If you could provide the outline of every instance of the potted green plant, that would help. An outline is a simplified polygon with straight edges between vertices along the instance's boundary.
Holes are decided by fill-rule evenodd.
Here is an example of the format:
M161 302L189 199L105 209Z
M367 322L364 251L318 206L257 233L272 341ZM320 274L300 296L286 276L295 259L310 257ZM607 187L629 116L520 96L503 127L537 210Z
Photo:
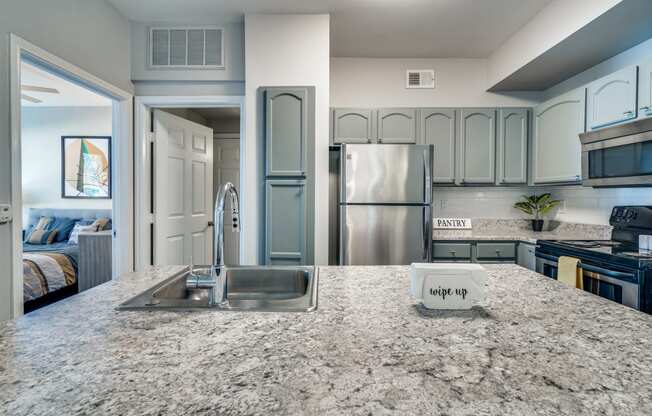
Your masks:
M545 193L540 195L530 195L532 196L523 195L522 200L515 203L514 207L525 213L535 217L531 220L533 231L541 232L543 228L544 221L541 217L546 214L562 201L552 199L551 193Z

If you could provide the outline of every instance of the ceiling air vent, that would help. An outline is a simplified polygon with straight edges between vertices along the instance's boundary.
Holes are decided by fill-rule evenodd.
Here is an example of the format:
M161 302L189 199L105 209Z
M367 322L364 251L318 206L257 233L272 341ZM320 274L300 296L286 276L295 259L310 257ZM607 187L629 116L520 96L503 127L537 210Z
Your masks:
M149 64L150 68L197 69L224 69L224 61L223 29L214 27L151 27L149 35Z
M422 89L427 88L434 89L435 87L434 70L406 70L406 88L411 89Z

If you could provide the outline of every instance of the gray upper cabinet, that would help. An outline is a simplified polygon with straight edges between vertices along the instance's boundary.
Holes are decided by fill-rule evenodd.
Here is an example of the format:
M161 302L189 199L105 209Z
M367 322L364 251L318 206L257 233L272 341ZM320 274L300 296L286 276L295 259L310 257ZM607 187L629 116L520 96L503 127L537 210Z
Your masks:
M416 133L417 119L417 110L413 108L383 108L378 110L378 137L377 139L379 143L389 143L412 144L416 143L417 139Z
M527 182L527 165L528 155L527 151L528 143L528 129L529 111L526 109L506 109L499 109L498 119L497 162L498 166L497 179L497 184L523 184Z
M620 70L590 83L587 87L587 130L594 130L619 123L636 118L637 112L637 66L632 66Z
M305 264L306 256L306 182L302 180L266 180L266 223L265 260L267 265L298 265Z
M495 183L495 165L496 113L495 109L469 109L461 109L459 151L460 159L460 182L465 184L472 183Z
M455 109L446 109L429 108L420 110L419 119L419 143L424 144L434 144L434 164L433 183L455 183L455 154L456 132L458 113Z
M370 143L375 140L375 135L374 128L376 115L376 111L371 109L338 108L333 110L332 114L333 144L356 143Z
M543 103L535 108L533 120L533 184L538 184L568 182L578 182L581 178L581 146L578 135L584 131L585 121L585 88L579 88Z
M638 118L646 118L652 116L652 59L639 66L638 83L638 101L639 105Z
M306 169L307 145L307 113L306 109L307 93L306 89L298 88L268 88L265 92L265 106L266 110L265 127L266 165L265 169L266 176L305 176Z

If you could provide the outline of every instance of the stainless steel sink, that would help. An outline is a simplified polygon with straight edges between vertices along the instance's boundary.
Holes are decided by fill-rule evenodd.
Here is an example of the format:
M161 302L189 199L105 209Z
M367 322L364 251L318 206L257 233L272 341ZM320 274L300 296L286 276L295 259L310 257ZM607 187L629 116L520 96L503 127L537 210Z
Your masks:
M210 305L210 289L201 288L189 289L186 283L190 274L190 270L185 270L158 284L120 305L118 310L182 310L205 309L248 311L308 312L317 309L318 276L317 267L263 266L238 266L234 267L225 267L223 273L226 273L226 291L227 305ZM194 273L206 274L211 269L207 266L193 269Z

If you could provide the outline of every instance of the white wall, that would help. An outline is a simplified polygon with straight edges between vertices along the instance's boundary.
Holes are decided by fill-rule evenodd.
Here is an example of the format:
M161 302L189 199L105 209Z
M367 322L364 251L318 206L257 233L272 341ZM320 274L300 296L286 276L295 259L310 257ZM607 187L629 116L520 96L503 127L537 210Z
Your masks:
M0 202L9 202L11 181L10 160L11 151L9 124L10 115L9 98L9 33L14 33L106 81L127 91L131 91L129 44L129 22L104 0L22 0L2 2L0 16ZM11 225L0 225L0 322L10 316L11 278Z
M496 84L539 56L622 1L623 0L554 0L532 19L489 56L489 75L487 88Z
M509 93L510 95L486 92L488 63L486 59L385 59L363 58L331 58L331 107L372 107L377 106L450 107L499 106L532 106L540 102L540 94L536 92ZM405 73L406 69L435 69L435 89L405 89Z
M242 23L200 22L191 25L170 23L147 23L131 22L131 75L133 81L244 81L244 29ZM224 69L203 69L199 70L187 69L148 69L148 39L150 26L201 26L203 25L216 25L224 28Z
M539 194L545 192L551 192L554 198L564 201L550 216L561 221L594 224L608 224L609 216L613 207L617 205L652 205L652 191L648 188L596 189L579 186L555 186L551 187L440 187L433 189L434 217L504 218L518 219L528 217L524 214L513 208L513 204L523 195Z
M61 136L73 135L112 136L112 107L22 107L22 171L23 215L25 225L29 208L112 209L112 200L74 199L61 199Z
M329 15L245 15L245 40L246 126L244 142L247 159L245 171L242 176L245 187L243 230L247 241L261 241L262 187L260 172L260 163L263 153L259 125L262 119L259 110L258 89L262 86L284 86L301 85L316 86L315 147L316 190L315 195L315 264L328 264L328 201L329 85ZM245 258L248 263L258 263L260 259L260 247L247 246L245 250Z

